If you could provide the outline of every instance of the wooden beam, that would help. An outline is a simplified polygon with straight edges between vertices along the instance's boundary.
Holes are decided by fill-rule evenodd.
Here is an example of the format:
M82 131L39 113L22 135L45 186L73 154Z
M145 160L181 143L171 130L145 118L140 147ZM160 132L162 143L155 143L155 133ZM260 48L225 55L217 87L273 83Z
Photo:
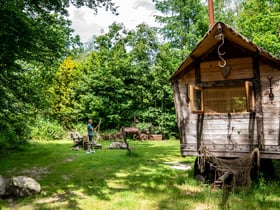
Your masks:
M195 61L194 63L195 73L195 83L197 84L201 83L201 77L200 66L200 62L199 61Z
M196 85L199 85L201 87L216 87L233 86L240 85L240 86L244 85L245 81L250 81L253 79L251 78L245 78L243 79L235 80L213 81L197 83Z
M182 112L183 107L184 104L181 99L180 95L180 91L178 81L177 81L172 84L173 90L174 100L176 111L177 121L178 131L179 129L180 141L182 143L186 143L186 137L185 133L186 125L184 123L184 116Z
M252 145L253 145L254 141L254 136L255 120L255 113L253 112L250 113L249 124L248 128L249 132L249 140Z
M199 149L201 145L203 133L203 126L204 114L202 113L203 114L198 114L197 117L197 129L196 133L197 139L197 149Z
M253 61L254 79L255 88L256 106L256 115L257 131L257 135L259 150L263 150L264 146L264 126L263 119L262 100L262 91L260 75L259 60L259 55L257 54L256 53L254 57L253 55Z
M180 79L181 78L187 73L194 67L194 63L191 63L190 65L185 68L185 69L181 71L176 75L172 78L170 78L171 83L173 83Z

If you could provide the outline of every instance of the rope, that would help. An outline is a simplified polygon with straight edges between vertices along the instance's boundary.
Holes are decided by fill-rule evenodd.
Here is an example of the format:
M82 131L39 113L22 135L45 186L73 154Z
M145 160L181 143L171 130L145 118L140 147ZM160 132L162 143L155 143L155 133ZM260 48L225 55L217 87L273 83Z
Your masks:
M243 157L242 157L235 159L224 159L216 157L212 154L210 152L206 147L202 145L199 150L198 167L201 171L202 173L205 169L205 165L206 161L207 161L213 164L213 165L216 170L218 176L216 177L219 177L229 172L233 175L231 182L231 186L233 187L240 186L249 186L251 183L251 170L256 156L256 163L259 168L260 162L260 153L258 148L254 148L251 153Z

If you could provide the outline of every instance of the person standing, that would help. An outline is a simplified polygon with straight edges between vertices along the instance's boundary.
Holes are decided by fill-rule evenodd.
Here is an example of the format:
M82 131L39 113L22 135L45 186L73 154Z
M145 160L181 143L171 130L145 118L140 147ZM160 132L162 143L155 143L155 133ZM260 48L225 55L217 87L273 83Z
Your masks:
M87 127L88 135L89 145L87 149L88 149L87 152L88 153L94 152L95 154L95 150L94 150L92 142L94 137L94 130L96 130L96 128L93 128L92 123L92 119L90 119L89 118Z

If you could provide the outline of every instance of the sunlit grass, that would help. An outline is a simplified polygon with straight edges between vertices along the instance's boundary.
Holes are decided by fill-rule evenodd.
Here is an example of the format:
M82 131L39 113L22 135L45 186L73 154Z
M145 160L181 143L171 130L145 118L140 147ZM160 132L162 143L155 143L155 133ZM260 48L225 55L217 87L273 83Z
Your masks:
M0 169L2 177L8 177L22 175L33 177L41 184L42 190L41 194L34 196L12 200L4 199L0 200L1 209L90 209L115 210L123 209L128 210L179 209L245 209L278 209L280 195L278 182L267 185L261 189L254 187L236 192L227 192L196 182L193 178L193 169L187 171L174 169L165 162L180 162L193 165L194 157L181 158L178 140L156 141L129 141L130 145L134 148L130 157L126 150L111 150L107 149L110 142L102 140L103 150L96 150L96 154L86 154L84 150L75 151L71 150L72 141L68 140L61 141L33 142L24 150L0 156L1 162Z

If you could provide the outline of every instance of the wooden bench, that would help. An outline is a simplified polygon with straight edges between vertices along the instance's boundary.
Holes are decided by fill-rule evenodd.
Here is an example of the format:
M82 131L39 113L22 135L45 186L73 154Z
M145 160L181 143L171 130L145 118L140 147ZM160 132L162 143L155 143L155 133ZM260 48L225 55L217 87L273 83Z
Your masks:
M87 150L88 150L90 146L90 148L98 149L102 149L103 145L102 147L102 144L101 144L96 143L96 141L90 142L87 135L84 135L83 138L84 145L84 149Z
M72 147L76 147L80 146L84 148L86 150L88 150L90 146L90 148L98 149L102 149L102 144L99 144L94 141L93 142L89 142L88 137L87 135L83 135L83 136L78 132L71 132L70 135L71 139L73 140L74 144Z
M82 135L78 132L71 132L70 135L70 137L73 141L74 145L72 147L84 146L83 145L84 142L83 141L84 139Z

